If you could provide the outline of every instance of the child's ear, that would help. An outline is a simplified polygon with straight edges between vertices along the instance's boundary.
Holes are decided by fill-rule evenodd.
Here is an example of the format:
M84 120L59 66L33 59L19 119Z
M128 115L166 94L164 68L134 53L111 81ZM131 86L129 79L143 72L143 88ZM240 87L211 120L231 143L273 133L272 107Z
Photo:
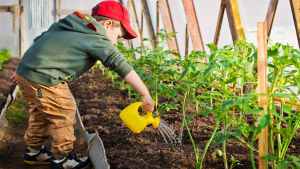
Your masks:
M102 23L100 22L103 26L107 29L112 26L112 21L110 20L105 20L107 21L102 21Z

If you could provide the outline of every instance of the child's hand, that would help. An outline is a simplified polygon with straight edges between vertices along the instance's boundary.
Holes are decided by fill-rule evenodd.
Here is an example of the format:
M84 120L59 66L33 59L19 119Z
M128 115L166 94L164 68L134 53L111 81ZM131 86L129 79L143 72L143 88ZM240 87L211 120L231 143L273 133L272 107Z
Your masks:
M16 72L14 72L14 73L11 77L12 81L17 85L18 83L16 75Z
M141 107L147 110L145 111L147 112L153 112L154 110L154 102L151 97L150 94L146 94L148 95L142 96L143 105L142 103Z

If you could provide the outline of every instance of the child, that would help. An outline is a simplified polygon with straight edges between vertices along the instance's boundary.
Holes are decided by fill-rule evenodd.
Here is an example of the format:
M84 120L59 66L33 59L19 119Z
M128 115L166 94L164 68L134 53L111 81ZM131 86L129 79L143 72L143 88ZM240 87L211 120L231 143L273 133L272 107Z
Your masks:
M103 1L92 9L92 16L75 12L55 23L45 32L35 38L31 46L25 53L18 66L17 70L11 78L20 88L26 100L31 108L30 110L29 127L25 134L24 138L28 146L25 151L24 162L28 164L41 164L50 163L51 169L82 168L86 167L90 162L89 157L80 158L72 153L73 145L75 139L73 127L75 124L75 116L76 106L68 87L67 83L80 76L88 70L99 60L107 67L114 71L137 91L141 94L143 103L142 107L151 112L154 110L154 103L147 89L139 77L115 46L119 38L132 39L138 37L130 25L129 14L125 7L119 3L114 1ZM52 151L44 146L45 141L50 137L50 133L53 136Z

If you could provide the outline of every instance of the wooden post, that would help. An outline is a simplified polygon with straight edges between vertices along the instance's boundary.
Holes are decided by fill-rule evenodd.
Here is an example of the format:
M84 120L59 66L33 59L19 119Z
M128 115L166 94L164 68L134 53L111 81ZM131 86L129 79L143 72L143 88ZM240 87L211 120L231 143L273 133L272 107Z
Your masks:
M159 4L160 11L161 13L164 26L165 30L166 28L167 33L171 33L174 32L174 28L170 11L169 7L168 2L167 0L158 0ZM172 37L171 40L168 41L169 50L179 52L176 36L174 37ZM172 57L177 57L175 56L171 54Z
M61 1L60 0L56 0L57 6L56 13L58 9L59 11L61 8ZM60 20L61 16L60 14L57 14L58 18L57 21Z
M24 19L23 21L24 17L23 19L24 15L23 8L21 0L19 0L19 4L21 7L20 16L19 31L20 51L20 57L22 57L25 52L24 41Z
M267 36L270 36L271 30L275 15L278 3L278 0L270 0L270 1L269 5L268 10L265 21L267 24Z
M158 36L159 28L159 3L157 0L156 7L156 42L159 42L159 34ZM157 47L159 47L158 44Z
M226 10L230 27L233 42L240 39L243 39L244 34L242 25L240 17L236 0L225 0L226 4Z
M135 30L135 31L140 38L141 36L140 30L139 26L136 12L134 5L134 4L133 0L128 0L128 4L127 8L130 10L134 26ZM141 39L139 38L137 38L138 42L138 45L141 46Z
M300 50L300 17L299 4L299 0L290 0L290 3L292 11L294 23L297 36L298 44Z
M222 23L225 10L226 6L225 0L222 0L221 3L219 14L216 28L214 39L214 43L217 47L218 43L220 34Z
M150 38L151 39L155 41L156 39L156 38L153 27L152 22L150 15L150 14L147 2L146 0L141 0L143 8L144 8L144 14L147 25L148 30ZM156 45L152 44L152 47L155 48L156 48Z
M267 88L267 37L267 26L266 22L258 22L257 27L258 46L257 47L257 58L258 78L258 93L264 94L268 95ZM268 155L268 129L266 126L261 133L259 135L259 140L258 144L259 150L259 158L266 156L267 153ZM264 109L264 113L267 113L267 108L266 99L268 98L260 96L258 100L259 107L261 107ZM266 169L266 164L264 159L259 159L259 169ZM263 142L265 142L266 152L264 151L264 147Z
M193 1L194 0L182 0L184 7L187 20L189 30L193 45L194 50L197 51L204 51L204 48L201 34L199 26L195 12ZM206 63L207 61L207 59L206 58L201 61L201 60L199 61Z
M141 37L140 35L141 42L141 46L143 46L143 27L144 23L143 22L143 18L144 8L142 8L141 13Z
M189 55L188 54L189 42L189 26L190 25L186 24L186 32L185 45L185 56Z

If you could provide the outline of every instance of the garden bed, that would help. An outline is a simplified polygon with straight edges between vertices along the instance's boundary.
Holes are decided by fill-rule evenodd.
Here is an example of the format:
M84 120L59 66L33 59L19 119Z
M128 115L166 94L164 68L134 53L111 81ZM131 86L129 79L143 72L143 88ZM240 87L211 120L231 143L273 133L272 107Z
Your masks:
M154 130L152 126L147 127L139 134L133 134L120 119L119 115L122 110L129 105L131 101L128 97L126 92L111 86L111 80L107 79L102 79L102 74L100 68L95 68L94 73L90 70L81 77L69 84L71 90L76 100L83 123L86 129L90 133L99 132L100 136L103 141L107 154L108 162L112 168L195 168L196 164L192 145L186 130L183 135L183 142L182 146L174 146L170 144L166 144L163 139L158 130ZM209 114L207 118L199 114L188 123L196 144L199 148L199 154L201 155L206 144L212 134L215 121L215 117ZM249 149L244 144L236 142L228 141L227 146L227 155L229 160L231 155L237 160L241 161L242 165L234 168L251 168L250 154ZM178 111L172 110L163 114L161 118L168 122L178 135L182 119L182 111L179 107ZM224 168L223 158L218 156L214 159L211 154L218 148L222 146L218 146L214 148L209 148L203 164L203 168ZM294 154L298 151L300 144L299 139L293 139L288 153ZM190 104L187 109L187 117L195 111L194 105ZM250 124L254 124L254 120L251 115L244 119ZM258 161L257 154L255 155L256 166ZM246 142L250 143L250 139L244 138Z
M13 90L14 90L16 85L14 84L10 78L11 78L12 74L16 71L18 64L18 63L20 60L20 58L12 58L8 60L4 62L3 61L3 66L1 70L0 71L0 113L4 106L5 106L8 95L8 94L12 94Z

